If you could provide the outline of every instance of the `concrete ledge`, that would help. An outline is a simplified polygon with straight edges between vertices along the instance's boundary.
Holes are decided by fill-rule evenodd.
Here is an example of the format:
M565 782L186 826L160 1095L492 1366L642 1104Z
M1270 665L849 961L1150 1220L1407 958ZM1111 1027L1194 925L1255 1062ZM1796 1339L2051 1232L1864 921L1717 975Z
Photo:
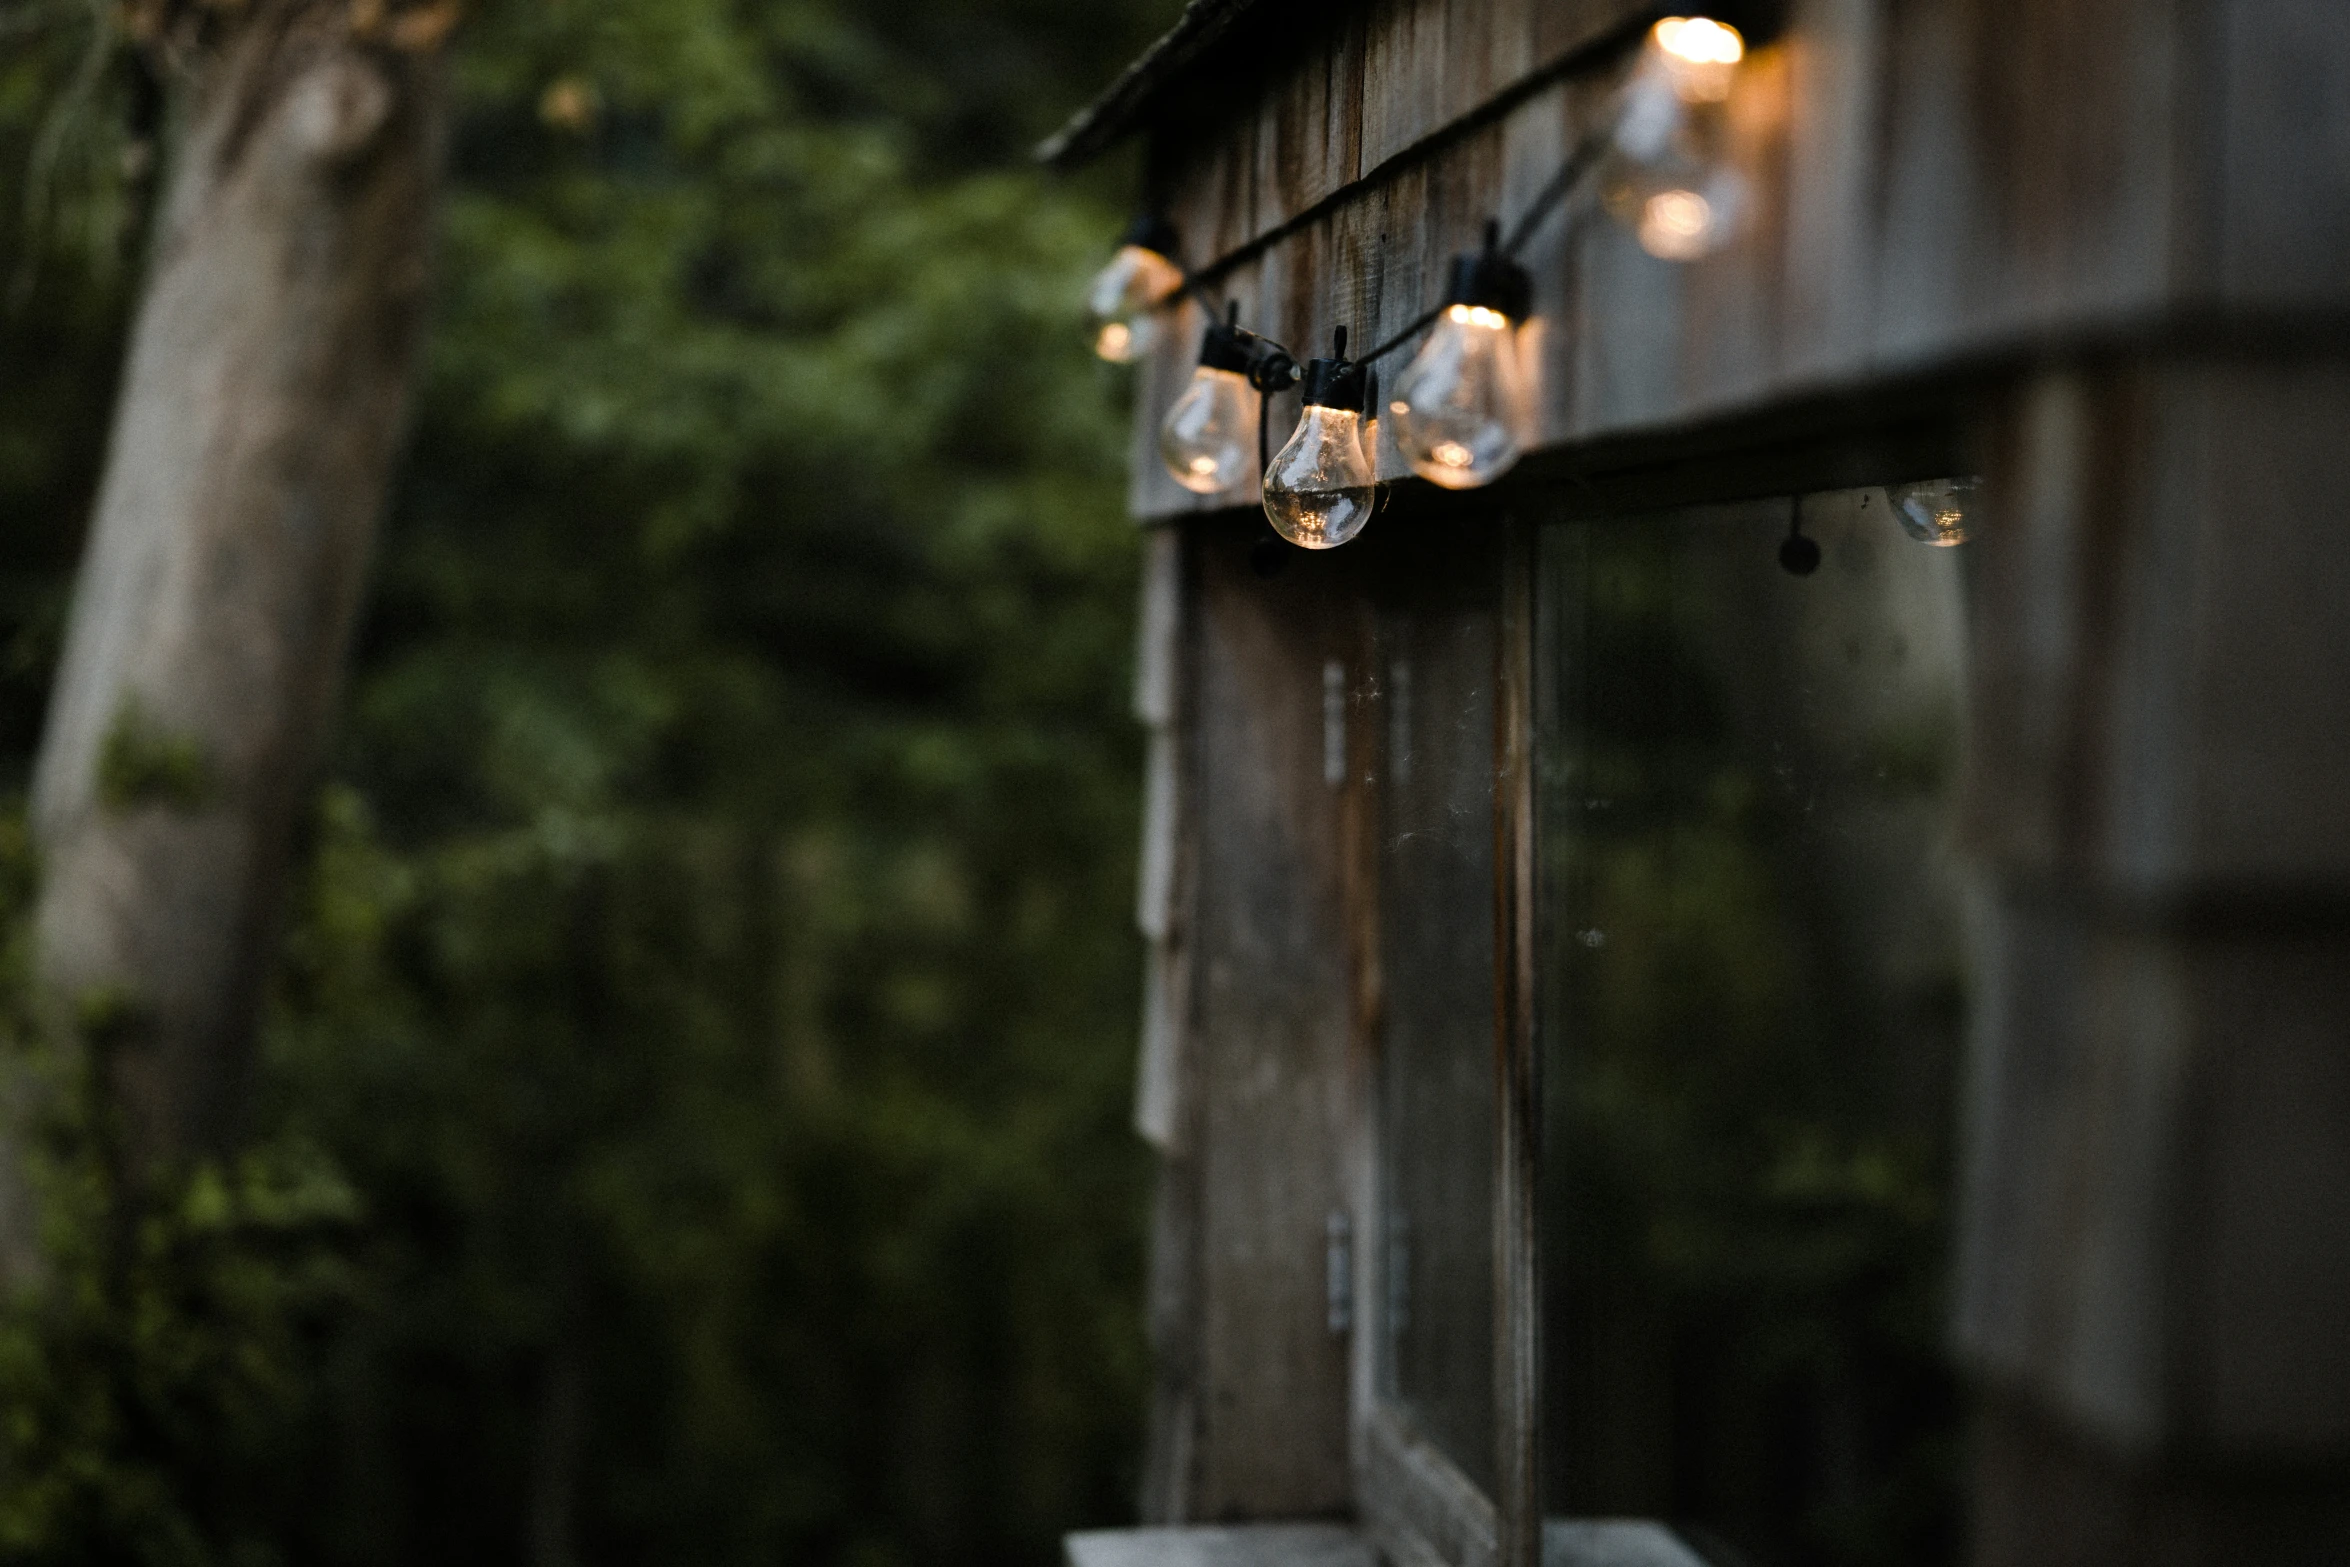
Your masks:
M1640 1520L1546 1520L1542 1532L1542 1567L1709 1567L1708 1559L1694 1551L1675 1531L1663 1524Z
M1066 1567L1378 1567L1377 1555L1367 1540L1352 1527L1334 1524L1304 1523L1211 1527L1159 1527L1074 1533L1064 1538ZM1545 1520L1541 1567L1709 1567L1708 1561L1666 1525L1640 1520Z
M1321 1523L1209 1527L1159 1527L1073 1533L1063 1539L1067 1567L1377 1567L1376 1556L1365 1539L1349 1526Z

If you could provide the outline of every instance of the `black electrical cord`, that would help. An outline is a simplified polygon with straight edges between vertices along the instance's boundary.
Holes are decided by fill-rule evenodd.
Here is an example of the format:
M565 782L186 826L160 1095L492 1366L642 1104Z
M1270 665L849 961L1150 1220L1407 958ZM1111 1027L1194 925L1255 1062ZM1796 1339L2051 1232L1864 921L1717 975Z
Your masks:
M1586 132L1560 168L1519 218L1499 247L1503 255L1515 256L1549 215L1596 165L1613 140L1613 126Z
M1270 466L1269 428L1269 410L1270 394L1260 389L1259 417L1257 423L1257 443L1259 447L1259 457L1257 468L1261 486L1263 477Z
M1582 183L1612 141L1612 129L1587 133L1504 238L1497 237L1497 225L1488 224L1487 248L1505 256L1514 256L1538 230L1542 222ZM1407 344L1442 316L1447 306L1440 305L1421 314L1399 332L1362 356L1361 363L1371 363Z
M1539 228L1542 222L1584 181L1613 140L1611 127L1587 132L1503 238L1496 221L1487 221L1485 249L1501 256L1514 256ZM1247 378L1260 395L1258 434L1260 475L1270 464L1268 410L1271 395L1295 382L1302 374L1293 351L1277 341L1258 334L1249 334L1258 351ZM1425 311L1393 336L1364 353L1356 363L1367 366L1409 344L1446 313L1447 304L1440 304ZM1163 308L1182 295L1190 295L1213 320L1221 307L1187 266L1170 256L1182 282L1153 308ZM1236 319L1237 302L1222 304L1227 316Z
M1425 312L1391 338L1364 354L1359 362L1367 364L1376 361L1406 344L1442 316L1448 306L1439 305Z

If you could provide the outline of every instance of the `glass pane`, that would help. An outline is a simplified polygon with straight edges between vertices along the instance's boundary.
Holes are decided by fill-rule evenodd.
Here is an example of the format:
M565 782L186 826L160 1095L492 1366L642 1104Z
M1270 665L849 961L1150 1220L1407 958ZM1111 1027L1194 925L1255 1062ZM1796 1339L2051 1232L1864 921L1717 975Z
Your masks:
M1964 552L1911 542L1891 518L1881 490L1807 497L1802 531L1821 547L1816 572L1797 577L1779 566L1791 502L1545 528L1538 579L1537 679L1548 1511L1565 1517L1659 1517L1757 1564L1929 1564L1951 1558L1953 1399L1938 1356L1950 1098L1966 988L1950 810L1962 735Z
M1387 743L1381 793L1380 888L1384 1014L1381 1066L1387 1295L1384 1391L1466 1474L1490 1492L1494 1467L1492 1188L1494 1098L1493 799L1495 634L1490 595L1477 608L1418 607L1382 621Z

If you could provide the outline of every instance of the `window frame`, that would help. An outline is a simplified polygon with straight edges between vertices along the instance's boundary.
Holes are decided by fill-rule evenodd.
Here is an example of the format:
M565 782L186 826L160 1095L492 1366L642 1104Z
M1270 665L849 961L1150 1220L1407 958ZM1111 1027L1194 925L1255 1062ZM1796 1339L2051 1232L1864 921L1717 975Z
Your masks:
M1968 389L1950 384L1881 396L1871 407L1835 397L1694 433L1617 441L1573 457L1538 453L1493 492L1410 503L1387 526L1457 526L1471 514L1493 518L1501 531L1493 681L1494 1117L1492 1192L1495 1494L1488 1495L1383 1393L1379 1354L1387 1332L1387 1204L1382 1181L1379 827L1386 727L1384 682L1363 678L1380 654L1376 612L1359 611L1350 663L1351 708L1372 720L1350 726L1346 914L1356 977L1346 1185L1353 1202L1349 1430L1356 1509L1367 1534L1396 1567L1541 1567L1543 1521L1541 1094L1537 1011L1536 556L1541 530L1560 523L1977 472Z

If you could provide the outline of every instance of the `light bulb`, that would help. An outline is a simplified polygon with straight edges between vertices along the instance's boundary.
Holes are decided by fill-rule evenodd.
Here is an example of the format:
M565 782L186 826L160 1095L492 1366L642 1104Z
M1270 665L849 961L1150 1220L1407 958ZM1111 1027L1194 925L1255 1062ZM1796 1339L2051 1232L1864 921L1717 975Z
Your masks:
M1968 511L1979 482L1975 477L1955 477L1888 486L1886 496L1896 521L1911 538L1939 547L1955 546L1968 541Z
M1720 102L1728 99L1734 67L1744 58L1744 41L1737 29L1703 17L1668 17L1654 24L1648 42L1657 66L1685 102Z
M1417 474L1444 488L1463 489L1484 485L1509 469L1519 458L1527 414L1527 388L1514 322L1504 313L1483 305L1454 303L1442 314L1430 336L1395 383L1386 411L1393 417L1397 444Z
M1366 453L1362 412L1367 382L1365 367L1345 358L1346 329L1336 329L1332 357L1311 359L1304 370L1303 412L1295 432L1273 459L1263 478L1263 507L1272 526L1287 541L1308 549L1329 549L1350 541L1367 524L1377 504L1376 472Z
M1671 261L1692 261L1720 250L1736 236L1751 205L1749 183L1729 161L1725 103L1745 44L1735 29L1705 18L1674 18L1656 23L1621 100L1607 163L1600 180L1603 202L1650 254Z
M1204 364L1196 368L1190 384L1170 410L1161 427L1158 447L1170 474L1185 488L1205 496L1231 489L1247 471L1254 432L1257 399L1242 373Z
M1158 447L1169 473L1186 489L1207 496L1231 489L1246 473L1262 403L1248 378L1266 344L1236 326L1237 304L1224 322L1211 321L1205 331L1192 380L1161 422Z
M1702 168L1670 167L1632 172L1609 187L1606 196L1610 208L1626 218L1643 250L1660 259L1683 262L1697 260L1722 248L1736 235L1750 203L1747 182L1736 170L1725 167Z
M1145 217L1134 222L1114 258L1093 279L1087 291L1087 307L1097 326L1095 349L1098 356L1113 363L1130 363L1151 351L1163 334L1164 308L1183 284L1183 272L1170 258L1176 244L1172 228L1163 221Z
M1264 509L1273 527L1285 540L1308 549L1330 549L1352 540L1368 522L1376 505L1376 477L1361 442L1362 422L1359 410L1308 404L1291 438L1274 458L1263 479Z

